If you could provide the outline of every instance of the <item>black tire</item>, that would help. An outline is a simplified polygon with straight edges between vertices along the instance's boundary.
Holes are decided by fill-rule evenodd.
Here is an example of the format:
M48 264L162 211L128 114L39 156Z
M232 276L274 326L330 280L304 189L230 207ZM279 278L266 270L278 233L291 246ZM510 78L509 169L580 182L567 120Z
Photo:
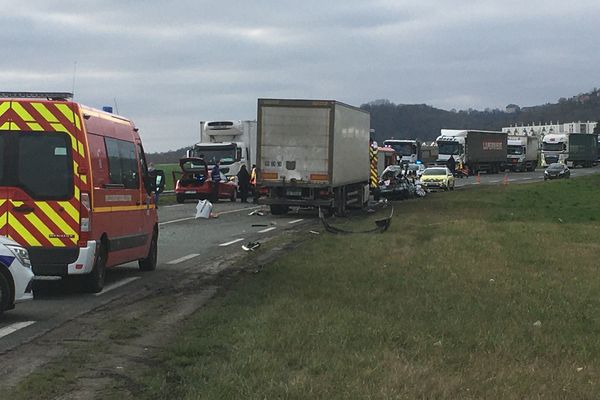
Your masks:
M177 203L181 204L184 203L185 199L185 196L182 194L176 194L176 199Z
M157 244L158 240L158 230L155 228L153 233L149 250L147 257L139 260L138 263L140 271L153 271L156 269L157 261L158 248Z
M104 245L100 243L92 271L88 275L84 277L84 287L85 291L92 293L96 293L101 292L104 286L106 267L107 255L107 251Z
M10 290L9 283L2 273L0 273L0 315L3 315L4 310L8 309L11 303L11 294Z

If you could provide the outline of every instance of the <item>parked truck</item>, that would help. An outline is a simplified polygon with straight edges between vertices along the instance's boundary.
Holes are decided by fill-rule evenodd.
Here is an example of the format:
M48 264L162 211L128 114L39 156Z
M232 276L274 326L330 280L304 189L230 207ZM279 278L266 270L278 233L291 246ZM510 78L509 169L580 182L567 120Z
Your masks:
M580 165L584 167L592 167L596 161L598 152L598 138L596 134L582 133L571 133L569 136L569 149L567 161L567 165L574 167Z
M332 100L308 100L258 99L258 150L257 155L258 185L266 188L266 196L260 198L258 203L270 205L271 214L285 214L290 206L313 207L320 207L326 212L344 213L347 207L363 207L368 200L370 171L369 148L370 114L366 111Z
M192 149L188 151L187 157L202 158L207 163L209 170L213 167L216 161L220 161L220 169L227 178L235 181L238 173L242 165L246 165L248 171L250 171L252 166L256 163L256 137L257 121L245 120L243 121L207 121L201 123L200 138L200 142L195 144Z
M446 164L452 156L458 166L466 167L470 174L476 174L481 171L489 173L496 173L503 169L507 159L507 134L503 132L471 130L458 130L442 129L441 134L436 140L438 147L438 153L437 164Z
M512 171L534 171L538 163L539 140L536 136L512 135L507 138L507 161L506 168Z
M546 134L542 139L542 143L541 156L542 166L547 166L553 163L562 163L566 165L568 157L569 134Z
M388 139L384 141L384 146L393 148L396 151L399 163L407 164L410 163L415 163L421 159L421 141L414 139Z

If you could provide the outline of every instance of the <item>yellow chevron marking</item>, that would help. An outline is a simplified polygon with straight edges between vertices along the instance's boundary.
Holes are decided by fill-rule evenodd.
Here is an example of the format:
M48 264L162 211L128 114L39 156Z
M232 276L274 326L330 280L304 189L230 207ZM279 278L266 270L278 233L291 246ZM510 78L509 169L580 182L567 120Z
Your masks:
M78 150L79 154L83 155L84 153L84 149L83 145L79 140L78 142Z
M77 223L79 223L79 210L78 210L69 202L58 202L59 205L64 208L68 215Z
M79 121L78 122L78 118L75 118L76 116L72 108L70 107L66 104L56 104L56 108L74 125L77 126Z
M34 119L29 112L27 112L19 102L13 102L12 104L12 108L23 121L28 122L34 121Z
M30 213L25 215L26 219L46 238L48 239L53 246L58 247L65 247L64 243L60 240L56 238L52 238L50 237L53 233L34 213ZM52 221L55 222L57 221Z
M46 202L40 202L35 204L51 219L54 224L58 226L63 233L70 235L75 235L70 239L76 243L78 239L78 234L64 221L62 217L51 208Z
M77 128L77 129L81 129L81 122L79 116L80 115L75 115L75 124Z
M33 122L28 122L27 124L32 131L43 131L43 129L41 125L37 123Z
M85 175L81 175L80 177L81 181L85 184L87 184L87 177Z
M11 102L8 101L0 103L0 116L4 114L10 107L10 103Z
M54 122L56 123L51 123L51 125L54 129L56 131L68 133L70 134L68 131L65 127L65 126L58 122ZM73 146L74 150L78 151L74 144Z
M9 212L10 225L27 243L28 245L33 246L41 246L41 243L11 214Z
M21 131L21 129L15 122L11 122L10 125L9 130L12 131Z
M74 196L79 202L80 198L80 190L78 186L76 184L74 187Z
M10 123L8 122L6 122L0 126L0 129L3 130L9 130Z
M57 123L58 119L49 111L43 103L31 103L34 108L41 114L44 119L50 123Z

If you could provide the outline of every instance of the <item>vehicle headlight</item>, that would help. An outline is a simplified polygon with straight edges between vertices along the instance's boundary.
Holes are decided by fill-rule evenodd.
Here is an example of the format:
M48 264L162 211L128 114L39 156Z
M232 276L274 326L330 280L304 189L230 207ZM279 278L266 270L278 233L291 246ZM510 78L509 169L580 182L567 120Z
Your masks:
M30 268L31 268L31 264L28 251L24 248L20 246L14 245L6 245L6 246L25 267Z

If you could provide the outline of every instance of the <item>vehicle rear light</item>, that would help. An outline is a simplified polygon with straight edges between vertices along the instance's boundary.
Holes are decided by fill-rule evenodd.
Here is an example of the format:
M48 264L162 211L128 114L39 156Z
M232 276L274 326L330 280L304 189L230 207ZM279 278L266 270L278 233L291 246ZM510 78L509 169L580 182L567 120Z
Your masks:
M318 181L327 181L328 179L328 175L326 174L312 173L309 176L310 181L311 180Z
M89 193L81 193L80 199L81 197L81 203L89 213L90 209L91 211L90 198Z
M83 247L87 246L88 235L91 230L91 222L90 215L91 209L90 194L86 192L82 192L80 196L81 205L80 212L80 237L78 243L79 247Z
M274 172L262 172L260 175L261 178L267 180L274 180L278 179L278 173Z

